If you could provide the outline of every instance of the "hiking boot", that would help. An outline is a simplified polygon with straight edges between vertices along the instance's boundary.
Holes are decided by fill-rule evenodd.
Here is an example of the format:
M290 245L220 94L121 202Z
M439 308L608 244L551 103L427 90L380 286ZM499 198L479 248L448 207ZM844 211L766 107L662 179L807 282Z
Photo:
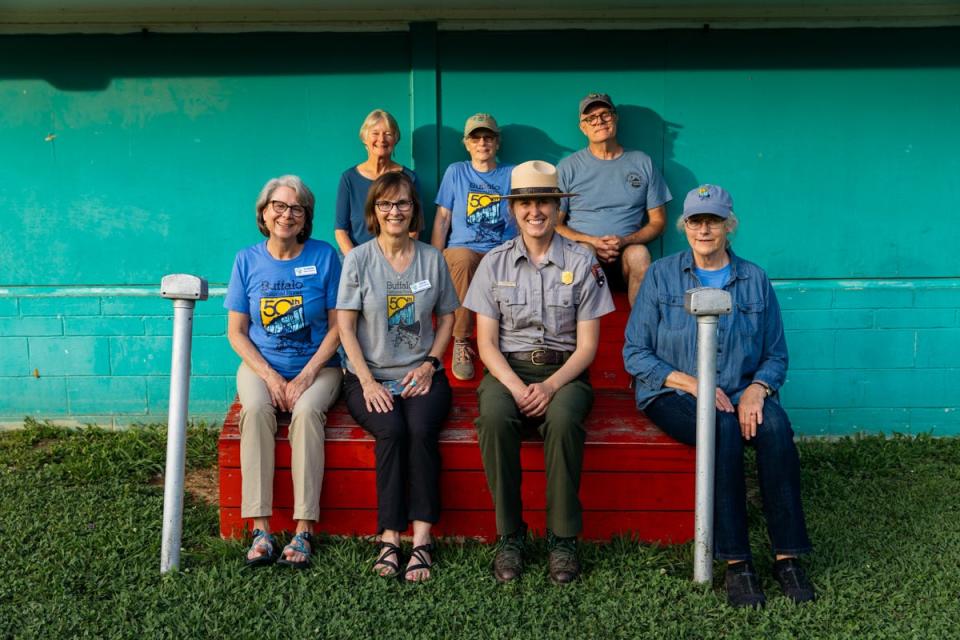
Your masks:
M472 349L469 340L466 339L454 338L454 343L452 359L452 372L455 378L463 381L472 380L475 374L475 370L473 360L476 354Z
M798 559L790 557L775 561L773 565L773 576L780 586L785 596L797 604L816 600L815 589L807 577Z
M498 583L502 584L516 580L522 573L524 565L523 557L527 528L524 523L514 534L500 536L497 549L493 562L493 574Z
M762 608L765 604L765 596L761 588L759 578L751 563L746 561L726 565L725 585L729 606L740 607Z
M581 569L577 554L577 537L568 537L564 538L555 536L552 532L548 532L549 561L548 561L550 581L557 585L567 584L577 579L580 574Z

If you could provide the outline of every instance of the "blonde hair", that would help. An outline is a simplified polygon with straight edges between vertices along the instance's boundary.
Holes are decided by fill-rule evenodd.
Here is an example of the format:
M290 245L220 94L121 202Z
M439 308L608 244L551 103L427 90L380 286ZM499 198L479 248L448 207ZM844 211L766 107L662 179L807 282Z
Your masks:
M365 137L369 129L381 122L385 122L394 134L395 142L399 142L401 136L398 124L395 118L387 111L380 109L375 109L367 115L362 124L359 131L360 140L365 143Z

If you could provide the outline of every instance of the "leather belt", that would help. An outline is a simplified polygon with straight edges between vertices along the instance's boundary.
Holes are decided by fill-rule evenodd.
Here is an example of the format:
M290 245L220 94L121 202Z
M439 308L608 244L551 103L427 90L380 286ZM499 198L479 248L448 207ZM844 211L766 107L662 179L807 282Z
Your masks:
M508 360L529 362L535 365L549 365L562 364L567 361L572 354L572 352L550 350L551 349L536 349L536 350L524 352L511 352L506 355Z

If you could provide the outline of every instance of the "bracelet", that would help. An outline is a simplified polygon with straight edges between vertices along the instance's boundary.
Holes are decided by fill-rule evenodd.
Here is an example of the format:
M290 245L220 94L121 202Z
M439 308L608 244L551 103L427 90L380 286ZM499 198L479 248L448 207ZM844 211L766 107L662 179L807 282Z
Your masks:
M774 393L773 389L769 385L764 382L757 380L750 383L755 384L760 386L764 389L765 397L771 397Z

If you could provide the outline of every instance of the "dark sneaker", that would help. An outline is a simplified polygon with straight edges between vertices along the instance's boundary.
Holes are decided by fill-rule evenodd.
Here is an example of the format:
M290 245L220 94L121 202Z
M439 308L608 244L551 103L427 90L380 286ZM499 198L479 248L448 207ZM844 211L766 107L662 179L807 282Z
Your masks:
M520 529L512 534L500 537L493 563L493 574L498 583L502 584L516 580L522 573L524 566L523 555L527 529L526 525L522 525Z
M580 563L577 557L577 541L576 537L563 538L555 536L552 532L548 532L549 560L549 572L550 580L555 584L567 584L577 579L581 571Z
M475 354L470 345L469 340L455 338L454 343L452 359L452 373L456 379L465 381L474 379L475 371L473 360Z
M787 558L773 562L773 576L780 586L785 596L797 603L814 601L816 597L814 588L797 558Z
M751 563L745 561L727 565L725 580L725 587L729 606L742 607L762 608L766 601L765 596L761 588L759 578Z

